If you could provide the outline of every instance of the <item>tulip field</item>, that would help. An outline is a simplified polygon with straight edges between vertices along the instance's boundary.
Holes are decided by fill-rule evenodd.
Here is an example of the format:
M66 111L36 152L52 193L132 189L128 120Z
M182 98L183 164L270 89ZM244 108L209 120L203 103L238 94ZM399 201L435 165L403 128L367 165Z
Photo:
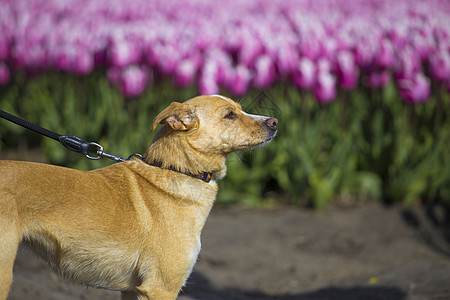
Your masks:
M250 87L266 88L279 81L291 82L300 89L312 90L318 101L333 101L339 88L350 90L357 88L360 78L367 86L375 88L386 85L389 80L394 80L405 101L416 102L427 101L433 80L450 85L450 2L443 0L416 1L362 0L285 0L229 1L225 4L219 1L195 0L185 4L177 0L138 0L130 4L121 0L103 1L77 0L1 0L0 37L0 83L8 83L9 73L19 68L38 73L51 69L84 75L100 67L106 67L109 81L118 84L126 96L139 96L156 76L170 76L178 86L196 84L201 94L215 94L224 89L237 96L245 95Z
M272 192L287 194L296 203L307 202L322 207L335 198L361 197L390 199L410 203L424 199L436 199L450 202L450 163L448 147L450 143L450 2L445 0L231 0L227 1L207 0L137 0L130 2L118 0L0 0L0 105L56 130L60 128L95 139L102 138L122 155L145 147L149 141L135 132L137 126L149 127L152 117L172 100L182 100L197 94L225 94L235 98L252 99L264 91L267 114L273 114L280 119L279 136L268 149L244 154L237 160L230 159L228 190L223 195L224 202L242 198L259 200L269 198ZM77 166L49 142L42 142L52 162ZM3 148L16 140L9 132L21 132L8 126L8 132L0 126Z

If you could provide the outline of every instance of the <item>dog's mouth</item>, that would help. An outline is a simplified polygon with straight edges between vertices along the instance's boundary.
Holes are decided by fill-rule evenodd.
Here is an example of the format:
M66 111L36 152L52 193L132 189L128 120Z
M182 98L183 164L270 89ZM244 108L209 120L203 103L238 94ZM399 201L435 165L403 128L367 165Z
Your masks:
M265 146L270 142L271 142L274 137L276 136L277 132L276 130L273 134L268 137L265 141L255 144L246 144L242 146L242 148L247 149L253 149L260 148Z

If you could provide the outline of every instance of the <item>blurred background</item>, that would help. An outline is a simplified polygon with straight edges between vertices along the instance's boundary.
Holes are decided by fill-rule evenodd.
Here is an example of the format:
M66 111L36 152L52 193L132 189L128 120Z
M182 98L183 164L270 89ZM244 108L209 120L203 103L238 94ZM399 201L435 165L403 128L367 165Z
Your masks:
M375 0L267 1L229 1L218 10L219 1L196 0L184 5L175 0L139 0L130 5L122 1L58 0L1 0L0 6L0 108L58 133L74 135L102 144L108 152L122 156L145 151L151 140L149 129L154 116L172 101L183 101L199 94L224 94L240 101L248 111L280 118L278 138L266 148L230 157L228 179L220 184L225 187L218 198L221 203L239 202L251 205L269 204L279 201L322 208L334 200L372 199L410 204L416 201L437 201L448 204L450 197L450 102L449 98L450 80L450 4L446 1L396 1ZM110 165L109 161L89 161L57 144L2 120L0 128L0 152L39 148L49 163L84 169Z
M133 153L144 153L153 138L150 130L153 118L172 101L183 101L200 94L222 94L240 101L246 111L279 118L279 130L277 138L264 148L231 155L228 161L228 176L220 182L219 203L272 208L272 212L249 213L224 209L213 215L205 233L208 241L193 278L214 292L200 299L258 299L281 293L295 293L282 299L369 299L406 299L424 273L437 264L443 268L434 269L434 284L427 291L449 285L443 281L450 273L448 260L450 185L450 2L443 0L280 0L222 1L136 0L131 3L120 0L0 0L0 108L53 131L100 143L107 152L126 157ZM113 164L107 160L93 161L67 150L58 143L2 120L0 124L0 159L35 160L85 170ZM390 283L396 278L401 289L367 290L328 289L303 295L305 285L315 288L342 283L338 280L317 283L334 277L331 269L342 271L348 285ZM221 260L214 255L230 249L246 254L250 239L266 254L264 260L248 264L257 258L251 252L246 256ZM254 269L267 270L266 262L280 262L275 258L288 249L290 262L274 267L272 276L262 271L255 276ZM411 269L402 269L380 279L377 272L395 266L407 266L421 259L430 259ZM283 215L279 210L287 205L288 211L297 207L310 207L317 211L331 210L331 214L315 215L300 209ZM337 206L355 206L367 204L355 212L332 210ZM260 294L242 298L231 296L249 289ZM221 289L218 277L235 286L233 290ZM254 274L254 285L241 278L241 274ZM269 240L279 242L280 248L268 248ZM230 264L241 273L225 273ZM441 299L450 299L450 290L445 290ZM30 282L18 280L18 285L30 287ZM15 293L11 299L30 297ZM30 268L27 261L15 267ZM355 257L361 265L352 269ZM351 274L363 274L357 281ZM309 260L311 269L302 270ZM272 284L278 285L274 291L267 288ZM204 274L214 274L216 282ZM54 299L46 294L43 299Z

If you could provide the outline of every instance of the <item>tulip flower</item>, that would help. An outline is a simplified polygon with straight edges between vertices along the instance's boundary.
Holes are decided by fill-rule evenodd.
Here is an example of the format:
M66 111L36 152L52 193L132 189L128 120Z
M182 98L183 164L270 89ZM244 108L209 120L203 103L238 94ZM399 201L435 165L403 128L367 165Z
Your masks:
M120 87L123 94L127 97L135 97L140 95L144 90L146 86L150 79L150 75L149 70L145 67L133 65L126 68L121 72L119 80Z
M375 66L382 69L386 69L392 66L394 62L395 59L394 54L394 49L391 43L388 39L384 38L381 42L374 56L374 62Z
M4 62L0 62L0 85L6 85L10 80L10 71L8 67Z
M233 72L227 85L227 87L234 95L238 96L242 96L247 92L249 85L251 77L251 73L249 69L243 65L240 65L236 67L236 68Z
M425 87L424 69L431 75L429 79L449 84L450 7L446 1L430 0L424 5L422 0L329 1L287 0L283 1L263 0L248 1L230 0L219 7L215 1L191 0L188 5L180 0L136 0L132 5L120 0L103 1L57 0L1 0L0 5L0 60L10 67L12 75L16 69L24 69L27 73L54 69L86 76L96 68L106 69L109 80L123 86L126 91L144 90L129 84L127 73L140 73L144 79L148 70L155 70L155 74L172 78L175 86L198 85L200 93L216 93L225 88L240 95L252 87L266 88L276 82L290 82L299 88L315 90L321 101L329 101L337 88L351 90L357 88L359 77L368 87L384 87L392 76L399 89L411 91L407 86Z
M430 80L421 73L417 73L410 78L405 78L400 80L398 84L399 85L400 95L405 102L416 103L423 102L427 100L430 94Z
M435 79L439 81L444 82L450 80L450 55L448 50L446 49L441 49L438 51L430 57L429 65L430 75Z
M94 59L92 55L89 52L85 51L79 51L75 56L72 68L73 72L80 75L84 75L88 74L93 70L94 66Z
M218 68L218 63L212 60L207 60L204 65L199 79L199 90L200 94L218 94L220 90L219 86L217 82Z
M386 71L382 71L380 72L376 71L371 71L368 75L367 74L363 80L363 84L372 88L379 88L384 87L389 83L390 79L390 74Z
M343 89L350 90L355 88L358 82L359 72L354 60L354 56L351 52L347 51L341 51L337 56L337 73L339 80L340 84Z
M175 84L176 84L183 87L192 84L194 81L196 74L197 71L195 63L192 61L187 59L182 61L176 66L176 68L174 76Z
M327 103L331 102L335 99L336 95L336 80L335 76L328 72L319 72L317 75L317 79L315 84L313 88L313 94L318 101L323 103Z
M267 55L263 55L258 58L255 64L255 72L253 80L253 85L258 88L263 88L261 89L267 88L273 83L276 77L276 73L274 65L272 59Z
M140 50L136 44L131 41L128 41L122 38L118 38L112 42L108 49L108 57L110 65L116 67L123 67L134 64L139 62L141 55Z
M313 86L315 82L316 78L316 68L313 62L309 59L305 57L300 59L297 69L293 71L293 80L295 85L300 89L311 89Z

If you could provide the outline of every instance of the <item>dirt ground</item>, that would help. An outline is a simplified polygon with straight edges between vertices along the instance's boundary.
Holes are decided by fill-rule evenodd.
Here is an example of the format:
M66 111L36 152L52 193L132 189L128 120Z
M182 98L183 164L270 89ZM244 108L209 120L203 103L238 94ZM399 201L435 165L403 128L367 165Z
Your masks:
M237 207L214 207L203 231L202 240L203 246L197 263L187 285L179 295L178 300L224 300L229 299L246 300L263 299L300 300L417 300L426 299L439 300L450 299L450 212L438 206L404 208L397 206L388 207L374 203L365 203L349 208L332 207L322 212L315 212L309 209L283 206L272 209L253 209ZM30 299L41 300L120 299L119 293L74 285L66 282L58 276L26 247L21 247L14 268L14 281L8 300ZM11 158L0 155L0 159Z
M437 300L450 299L450 251L445 211L440 207L403 209L398 207L385 207L378 204L366 204L359 207L340 209L332 208L320 213L294 207L282 207L268 210L233 207L215 207L206 224L202 237L203 247L195 268L178 300L273 299L292 300L296 299L373 300L406 299L410 300L429 299ZM21 247L14 269L15 275L9 300L28 299L64 300L87 299L119 299L119 293L82 287L65 282L25 247Z

